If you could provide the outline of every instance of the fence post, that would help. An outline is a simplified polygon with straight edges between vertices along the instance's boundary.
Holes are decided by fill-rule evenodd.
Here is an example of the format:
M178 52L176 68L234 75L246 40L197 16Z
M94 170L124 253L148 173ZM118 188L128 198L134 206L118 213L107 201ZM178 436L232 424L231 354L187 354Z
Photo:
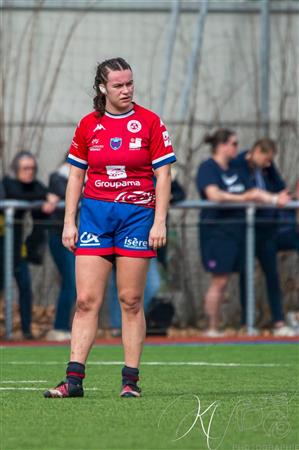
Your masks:
M247 335L254 335L255 308L255 292L254 288L255 258L255 206L250 205L246 209L246 296L247 302L246 315Z
M5 306L5 314L6 334L6 338L9 339L12 337L13 329L13 278L14 256L14 215L15 211L13 207L5 208L5 227L4 250L4 284Z

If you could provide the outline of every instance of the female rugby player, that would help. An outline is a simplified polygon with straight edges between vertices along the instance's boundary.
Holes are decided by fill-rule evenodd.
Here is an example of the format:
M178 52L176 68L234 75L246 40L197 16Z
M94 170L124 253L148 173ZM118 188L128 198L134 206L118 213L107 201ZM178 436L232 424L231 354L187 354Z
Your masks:
M72 165L66 193L66 205L63 236L63 244L76 255L76 285L77 293L76 310L72 326L71 354L66 373L66 379L53 389L47 390L44 397L83 397L82 382L85 376L85 363L97 332L99 310L103 300L105 288L114 256L116 260L117 283L122 315L122 336L125 364L122 370L121 397L140 397L140 389L137 384L139 377L139 365L145 334L145 321L143 307L143 296L149 259L156 256L156 250L166 244L166 217L170 194L171 179L170 164L176 160L168 133L161 119L154 113L133 102L134 84L131 66L123 58L114 58L98 64L94 86L96 93L94 100L94 111L83 118L78 125L70 148L68 162ZM75 219L86 171L87 178L82 201L79 230L76 225ZM154 187L153 176L157 179Z

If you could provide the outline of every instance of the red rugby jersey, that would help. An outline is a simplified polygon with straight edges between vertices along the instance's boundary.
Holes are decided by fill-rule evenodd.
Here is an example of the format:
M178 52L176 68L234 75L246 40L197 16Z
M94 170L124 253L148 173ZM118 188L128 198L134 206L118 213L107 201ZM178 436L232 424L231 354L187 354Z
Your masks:
M100 118L93 112L84 117L78 125L69 151L68 162L87 171L87 180L84 190L85 197L107 201L131 203L153 208L155 204L155 193L153 177L153 170L167 164L175 162L176 160L168 133L164 124L156 114L134 103L133 109L127 113L119 115L114 115L107 112Z

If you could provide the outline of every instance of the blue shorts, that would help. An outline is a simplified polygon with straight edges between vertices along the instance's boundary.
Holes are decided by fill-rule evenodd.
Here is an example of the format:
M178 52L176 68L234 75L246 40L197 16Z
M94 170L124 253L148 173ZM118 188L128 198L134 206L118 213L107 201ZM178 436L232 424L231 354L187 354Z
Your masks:
M79 237L76 246L76 255L96 255L100 256L117 254L117 255L133 257L156 257L156 251L149 247L148 242L149 233L154 220L154 209L131 204L108 202L87 198L83 198L81 205L79 231Z
M214 226L208 225L200 225L200 246L202 263L206 271L217 274L223 274L243 271L245 262L245 227L230 227L230 230L225 229L225 227L220 225Z

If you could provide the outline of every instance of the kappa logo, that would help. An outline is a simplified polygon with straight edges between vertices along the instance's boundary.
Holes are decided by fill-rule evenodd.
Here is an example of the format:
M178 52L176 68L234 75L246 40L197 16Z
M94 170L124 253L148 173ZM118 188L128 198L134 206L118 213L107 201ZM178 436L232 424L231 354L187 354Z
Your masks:
M104 126L101 124L97 124L94 130L92 131L94 132L100 130L98 131L102 130L106 130Z
M139 132L142 128L142 127L141 123L137 120L130 120L127 125L127 128L129 132L135 133Z
M83 232L80 237L80 245L83 246L100 246L100 241L98 235L95 234L90 232Z
M125 166L117 165L119 166L109 166L111 165L107 166L106 167L107 174L109 178L110 179L114 180L119 179L123 179L127 178L126 169L125 171Z
M222 177L222 179L227 186L230 186L236 182L238 178L238 175L226 176L228 175L223 174Z
M122 138L116 137L110 139L110 146L113 150L117 150L121 147L122 143Z
M129 148L131 150L140 150L142 145L142 139L140 138L132 138L130 139Z

